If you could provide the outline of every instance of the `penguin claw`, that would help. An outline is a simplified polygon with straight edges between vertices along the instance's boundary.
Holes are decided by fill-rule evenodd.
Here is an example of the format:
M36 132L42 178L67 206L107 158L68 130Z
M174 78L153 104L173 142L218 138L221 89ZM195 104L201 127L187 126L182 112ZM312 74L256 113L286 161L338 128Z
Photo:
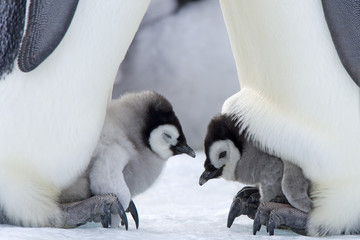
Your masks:
M126 214L124 209L122 205L118 199L117 200L117 212L119 215L121 219L122 224L120 225L124 225L126 230L128 230L128 222Z
M126 211L126 212L130 212L130 213L134 220L135 221L136 229L138 229L139 225L139 219L137 210L135 205L132 199L129 204L129 206Z
M236 217L240 216L241 214L241 204L240 200L236 198L232 203L228 216L227 222L227 226L229 229L232 225Z
M271 237L272 236L274 235L274 230L280 226L276 226L279 225L279 222L276 222L274 219L274 217L270 216L267 226L267 231Z
M104 215L101 215L101 223L103 227L104 228L110 228L111 226L111 213L108 205L104 205Z
M235 218L241 215L247 215L249 218L254 219L259 203L260 199L260 196L258 188L254 187L250 187L248 186L243 188L238 192L234 198L229 211L227 223L227 227L230 228L234 222Z
M257 214L256 215L254 219L253 226L253 235L256 235L257 232L260 231L262 223L261 225L260 216L261 215Z

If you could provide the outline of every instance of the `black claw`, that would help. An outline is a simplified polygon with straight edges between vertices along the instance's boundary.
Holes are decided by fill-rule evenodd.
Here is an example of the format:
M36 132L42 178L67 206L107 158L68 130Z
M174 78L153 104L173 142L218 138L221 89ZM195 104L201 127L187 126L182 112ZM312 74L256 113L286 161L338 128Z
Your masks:
M260 231L261 227L260 214L257 213L254 220L253 225L253 235L256 235L257 232Z
M125 226L125 229L128 230L128 223L126 214L124 209L122 205L118 199L118 213L120 217L122 222Z
M241 213L241 209L240 202L236 199L235 199L232 204L230 208L230 210L228 216L227 222L227 226L229 229L232 225L236 217L240 215Z
M270 236L273 236L274 234L274 229L276 228L275 223L273 219L274 218L270 218L267 225L268 227L268 232Z
M254 219L259 205L260 196L259 189L255 187L252 187L246 186L239 191L234 198L228 215L227 226L229 228L231 227L236 217L238 217L241 215L247 215L249 218Z
M136 229L138 229L139 225L139 219L137 210L135 205L133 201L131 200L129 204L129 206L127 210L128 213L129 211L134 220L136 225Z
M105 214L101 216L101 223L104 228L108 228L111 227L111 213L108 205L106 203L104 206L104 212Z
M101 223L104 229L105 228L109 228L109 225L107 217L104 215L105 216L101 216Z

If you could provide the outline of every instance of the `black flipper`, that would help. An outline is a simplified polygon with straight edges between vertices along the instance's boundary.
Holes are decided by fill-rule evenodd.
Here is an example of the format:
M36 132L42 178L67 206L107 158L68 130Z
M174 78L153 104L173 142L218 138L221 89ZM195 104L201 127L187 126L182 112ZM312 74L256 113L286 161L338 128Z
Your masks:
M327 23L335 46L342 63L349 74L356 84L360 87L360 0L322 0L322 3Z
M67 30L72 20L79 0L31 0L28 13L28 20L25 33L20 50L18 60L18 65L21 71L28 72L34 69L39 65L51 54L61 41Z
M23 33L25 18L26 0L0 0L0 79L5 74L10 73L13 68L15 60L18 54Z

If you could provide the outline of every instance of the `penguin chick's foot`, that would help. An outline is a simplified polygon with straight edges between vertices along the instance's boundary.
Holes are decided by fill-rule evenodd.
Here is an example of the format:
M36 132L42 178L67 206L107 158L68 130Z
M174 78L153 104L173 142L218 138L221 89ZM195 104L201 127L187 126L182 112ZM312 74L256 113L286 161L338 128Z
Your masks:
M274 235L274 230L277 228L283 228L281 227L289 228L295 232L302 235L306 235L306 226L308 214L297 209L288 204L277 203L273 202L263 202L259 207L256 214L253 225L253 234L256 235L257 231L259 231L262 225L266 225L266 229L269 235Z
M123 207L118 199L115 194L106 194L102 195L97 195L90 198L82 201L62 204L59 205L63 213L62 216L61 226L56 226L67 228L75 227L92 221L97 222L101 222L104 228L109 228L111 225L111 214L119 214L120 217L125 226L126 230L128 230L128 223L125 211Z
M259 188L255 187L246 186L239 191L234 198L229 211L227 223L227 227L230 228L234 221L236 217L238 217L241 215L246 215L250 218L254 220L256 212L260 203L260 197Z

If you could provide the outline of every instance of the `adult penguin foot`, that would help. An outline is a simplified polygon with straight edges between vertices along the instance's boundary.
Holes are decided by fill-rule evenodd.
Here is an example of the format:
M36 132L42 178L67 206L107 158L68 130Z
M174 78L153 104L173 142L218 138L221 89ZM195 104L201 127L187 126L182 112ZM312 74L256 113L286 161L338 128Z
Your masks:
M89 222L101 222L104 228L109 228L111 225L111 214L118 214L124 224L126 230L128 230L128 223L125 211L123 207L117 197L113 194L106 194L102 195L96 195L88 199L81 201L69 203L59 204L62 211L62 218L54 224L56 228L57 227L68 228L79 226Z
M308 214L297 209L288 204L277 203L273 202L263 202L259 207L254 220L253 227L253 234L255 235L261 229L261 225L266 225L266 229L270 236L274 234L274 230L280 228L289 228L295 232L302 235L306 235L306 226Z
M247 186L243 188L235 195L229 211L227 223L227 227L230 228L234 221L236 217L238 217L241 215L246 215L250 218L254 220L256 212L260 203L260 196L259 189L256 187L251 187Z

